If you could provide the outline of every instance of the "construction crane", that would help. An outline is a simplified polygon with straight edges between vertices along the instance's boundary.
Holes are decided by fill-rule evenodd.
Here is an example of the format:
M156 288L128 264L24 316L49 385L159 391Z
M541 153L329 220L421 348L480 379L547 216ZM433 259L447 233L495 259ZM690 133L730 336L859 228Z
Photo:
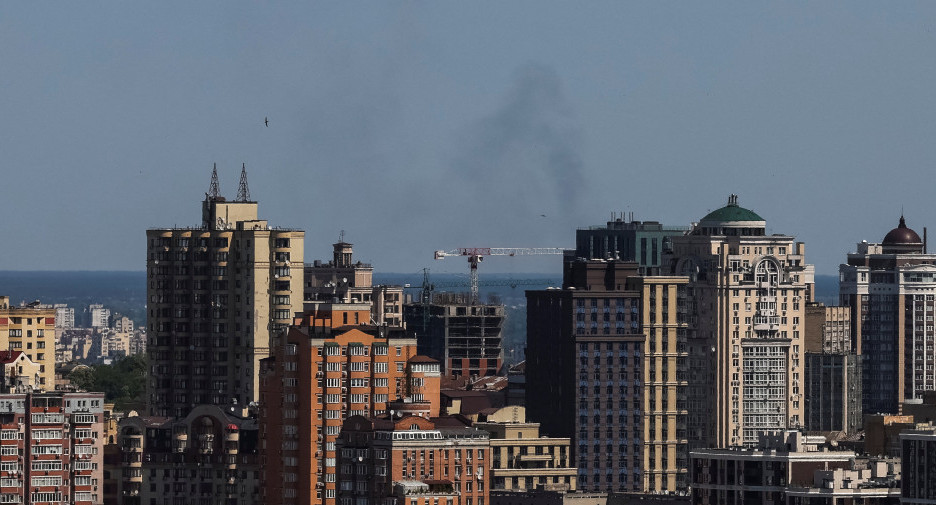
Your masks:
M477 303L479 291L478 274L477 270L478 264L482 261L484 256L508 256L533 255L560 255L564 253L565 248L461 248L450 251L436 250L434 256L435 260L440 260L450 256L460 256L467 257L470 265L470 275L469 279L470 289L470 298L472 303Z

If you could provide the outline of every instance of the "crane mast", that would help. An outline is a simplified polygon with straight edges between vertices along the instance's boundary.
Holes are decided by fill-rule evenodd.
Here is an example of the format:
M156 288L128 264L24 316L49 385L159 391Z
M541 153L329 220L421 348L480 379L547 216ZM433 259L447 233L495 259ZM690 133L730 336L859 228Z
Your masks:
M470 298L472 303L478 303L479 287L477 266L485 256L508 256L533 255L560 255L564 253L565 248L461 248L449 251L439 250L435 251L434 258L440 260L450 256L460 256L467 257L470 267L470 274L469 278L470 290Z

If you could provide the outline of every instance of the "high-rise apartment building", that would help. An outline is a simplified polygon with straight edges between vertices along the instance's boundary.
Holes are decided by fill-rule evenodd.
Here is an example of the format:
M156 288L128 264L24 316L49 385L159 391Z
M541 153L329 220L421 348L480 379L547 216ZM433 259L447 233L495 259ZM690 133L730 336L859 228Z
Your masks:
M921 398L923 392L936 389L936 356L934 318L936 307L936 254L926 254L925 243L914 230L908 228L902 215L898 226L887 233L881 243L858 242L856 251L847 255L847 264L840 265L840 303L851 308L854 351L862 355L863 410L867 413L899 413L899 403L907 399Z
M805 343L805 428L810 431L830 432L835 431L856 432L862 427L861 392L861 356L853 352L851 344L851 309L845 306L827 307L820 303L809 303L806 308Z
M212 186L203 203L201 225L193 227L152 229L147 231L147 277L148 341L146 347L150 370L147 382L147 410L150 415L182 417L199 404L234 405L244 406L259 399L259 361L269 356L271 334L276 327L289 325L294 313L302 311L304 231L271 227L266 220L258 219L258 203L249 199L244 171L238 198L230 202L218 194L216 171L212 177Z
M65 503L77 505L98 505L103 503L103 436L103 393L55 393L0 394L0 503L21 504Z
M642 491L644 483L641 471L643 463L643 394L645 338L640 321L641 291L628 285L628 280L637 276L637 263L612 260L575 260L566 264L563 288L527 292L526 406L529 420L541 423L541 430L550 437L571 437L574 460L578 468L578 489L589 491Z
M11 306L7 296L0 296L0 350L19 351L25 353L31 361L39 365L39 372L38 383L32 384L36 388L49 391L53 390L55 386L54 376L55 370L55 309L50 307L41 307L38 302L21 306Z
M688 392L688 316L692 298L689 294L687 277L646 276L632 279L631 284L640 292L642 329L645 336L643 367L643 443L641 473L643 480L643 491L651 493L685 492L688 487L688 407L686 399Z
M798 426L804 422L803 371L805 306L812 298L814 269L804 261L804 244L787 235L766 233L766 221L754 212L738 205L737 196L731 195L727 205L704 216L687 235L672 238L673 252L666 256L671 274L690 277L689 287L695 299L688 328L689 366L689 439L698 444L692 447L723 447L756 444L760 432Z
M604 226L594 226L576 230L576 241L575 258L604 260L611 259L636 262L640 273L646 275L654 275L659 273L664 251L671 249L672 237L684 235L688 231L687 227L665 226L655 221L642 221L627 220L623 214L618 217L616 216Z
M819 353L848 353L853 352L851 340L851 309L847 306L829 306L816 302L811 302L806 305L804 344L806 352Z
M426 402L431 416L439 415L439 362L424 356L417 356L415 338L400 328L369 325L371 304L322 304L296 318L297 324L277 338L273 357L264 361L262 373L263 401L260 412L263 501L267 504L336 504L338 470L335 443L344 420L355 415L372 418L386 414L391 400L407 398L419 403Z

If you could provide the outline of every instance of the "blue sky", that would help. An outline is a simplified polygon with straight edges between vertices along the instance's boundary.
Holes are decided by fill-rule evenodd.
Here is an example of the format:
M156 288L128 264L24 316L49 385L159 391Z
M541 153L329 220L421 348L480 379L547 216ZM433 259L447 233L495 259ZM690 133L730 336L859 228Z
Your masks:
M933 170L935 158L936 4L921 2L778 3L626 2L218 2L0 3L0 207L4 214L0 270L142 270L145 262L145 228L197 224L212 165L218 163L222 194L234 197L241 163L247 163L251 194L271 224L306 229L306 261L326 257L342 229L359 257L385 272L465 272L468 266L456 258L434 263L432 250L462 247L560 247L573 245L575 228L605 223L612 211L634 212L635 217L683 226L725 203L729 192L767 219L769 232L795 235L807 243L807 260L829 275L862 238L878 242L903 213L916 231L934 223ZM481 266L489 272L560 271L559 257L495 258Z

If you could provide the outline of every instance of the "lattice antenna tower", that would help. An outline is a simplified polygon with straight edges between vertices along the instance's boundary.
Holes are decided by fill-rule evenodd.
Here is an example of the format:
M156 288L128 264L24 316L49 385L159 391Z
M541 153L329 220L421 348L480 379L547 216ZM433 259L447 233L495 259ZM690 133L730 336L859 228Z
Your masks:
M216 166L216 162L213 167L210 184L209 192L206 194L207 198L212 200L219 198L220 195L218 178Z
M242 164L242 172L241 172L237 196L236 200L240 202L250 202L250 197L247 179L245 164Z

